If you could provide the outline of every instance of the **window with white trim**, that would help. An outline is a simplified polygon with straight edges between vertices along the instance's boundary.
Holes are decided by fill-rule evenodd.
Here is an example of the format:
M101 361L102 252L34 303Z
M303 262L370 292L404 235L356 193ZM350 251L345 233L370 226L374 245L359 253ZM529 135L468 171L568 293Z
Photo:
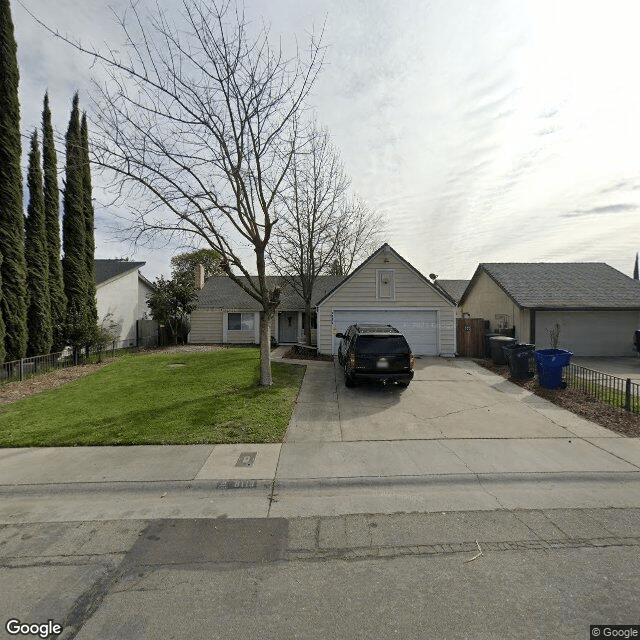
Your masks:
M227 318L227 327L228 331L254 331L254 313L228 313Z

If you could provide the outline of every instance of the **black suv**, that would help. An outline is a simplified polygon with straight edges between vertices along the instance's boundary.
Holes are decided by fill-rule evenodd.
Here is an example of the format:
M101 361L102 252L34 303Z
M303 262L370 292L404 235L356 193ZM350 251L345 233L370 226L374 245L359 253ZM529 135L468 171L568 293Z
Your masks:
M397 382L406 387L413 378L414 357L411 351L410 347L402 333L390 325L366 324L355 324L348 327L345 332L335 334L341 340L338 352L338 362L344 369L346 387L352 387L357 381L374 380L385 382Z

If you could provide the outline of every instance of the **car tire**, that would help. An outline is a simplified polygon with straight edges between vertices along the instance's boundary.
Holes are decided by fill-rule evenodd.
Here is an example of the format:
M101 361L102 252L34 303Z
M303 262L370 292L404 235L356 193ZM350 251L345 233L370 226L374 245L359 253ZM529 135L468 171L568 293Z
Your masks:
M398 384L401 387L406 388L409 386L410 382L408 381L398 381L397 385Z

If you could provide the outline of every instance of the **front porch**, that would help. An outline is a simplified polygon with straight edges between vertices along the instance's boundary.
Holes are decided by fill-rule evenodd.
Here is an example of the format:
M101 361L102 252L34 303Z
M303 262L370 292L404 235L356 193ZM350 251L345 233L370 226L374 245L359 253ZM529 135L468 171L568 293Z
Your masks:
M306 343L304 328L304 312L297 310L295 311L280 311L275 314L274 319L273 334L276 338L279 344L301 344ZM311 344L315 346L317 342L316 320L315 313L312 313Z

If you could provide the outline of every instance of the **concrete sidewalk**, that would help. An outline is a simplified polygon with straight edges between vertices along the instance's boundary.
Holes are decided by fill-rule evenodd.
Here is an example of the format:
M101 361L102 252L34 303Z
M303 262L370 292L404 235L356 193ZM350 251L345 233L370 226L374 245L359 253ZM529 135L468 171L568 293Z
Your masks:
M408 389L345 388L340 373L333 363L305 362L307 370L284 444L0 449L0 523L181 517L285 517L340 514L591 507L640 507L640 439L623 438L545 401L466 360L424 359L417 369L415 379Z

